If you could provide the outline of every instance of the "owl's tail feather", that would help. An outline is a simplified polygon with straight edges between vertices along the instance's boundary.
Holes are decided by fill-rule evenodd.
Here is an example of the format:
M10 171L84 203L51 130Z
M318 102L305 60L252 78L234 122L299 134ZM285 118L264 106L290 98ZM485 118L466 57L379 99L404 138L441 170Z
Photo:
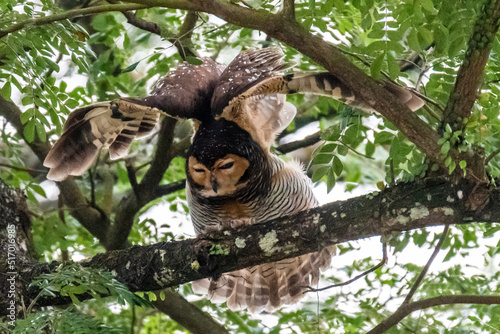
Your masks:
M260 265L236 271L222 275L217 281L210 279L204 279L191 283L195 293L206 294L212 302L219 303L226 302L229 309L237 311L247 308L251 313L271 312L283 305L295 303L302 298L307 287L316 285L320 277L320 270L326 269L330 264L331 258L335 251L335 247L327 247L318 252L311 253L294 258Z

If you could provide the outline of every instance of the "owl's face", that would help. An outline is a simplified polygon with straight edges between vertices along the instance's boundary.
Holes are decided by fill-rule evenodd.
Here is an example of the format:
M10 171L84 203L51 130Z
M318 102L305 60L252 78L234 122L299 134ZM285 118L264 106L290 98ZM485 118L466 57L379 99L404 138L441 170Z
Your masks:
M242 180L250 164L248 160L234 154L228 154L220 159L216 160L214 164L210 166L205 165L192 156L188 158L188 169L191 176L192 180L197 187L200 194L204 197L227 196L235 193L240 189L244 187L248 181Z
M201 124L194 138L187 157L186 166L187 179L192 190L203 197L208 198L237 196L243 188L247 190L257 183L263 184L255 181L263 175L267 176L266 164L267 160L266 155L258 143L254 141L249 133L241 128L235 123L224 119L207 121Z

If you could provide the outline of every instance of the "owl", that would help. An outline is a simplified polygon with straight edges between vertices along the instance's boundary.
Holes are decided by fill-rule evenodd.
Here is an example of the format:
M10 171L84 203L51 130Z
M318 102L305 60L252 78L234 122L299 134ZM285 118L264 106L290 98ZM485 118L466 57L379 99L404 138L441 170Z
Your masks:
M182 64L175 70L157 83L151 95L143 99L120 99L77 110L69 117L63 134L46 158L45 165L51 168L48 177L59 181L70 175L80 175L92 164L100 148L108 146L112 159L124 156L132 139L151 131L161 112L170 116L194 119L196 131L186 157L186 191L192 223L197 234L243 226L267 221L315 207L319 204L313 193L312 184L299 163L285 160L273 154L270 149L277 135L289 125L296 113L295 107L286 100L286 94L309 92L329 96L363 108L365 104L357 98L352 90L331 74L323 73L298 76L291 74L283 75L282 71L287 67L282 61L283 56L277 48L243 51L226 67L217 64L209 58L203 58L201 65ZM294 258L256 266L224 274L217 279L203 279L192 283L193 291L205 294L214 302L227 302L228 309L235 310L247 309L252 312L272 311L283 305L297 302L304 294L305 288L317 284L321 271L329 266L334 252L334 247L326 247L315 252ZM396 85L384 83L385 87L413 109L419 108L423 102L412 93Z

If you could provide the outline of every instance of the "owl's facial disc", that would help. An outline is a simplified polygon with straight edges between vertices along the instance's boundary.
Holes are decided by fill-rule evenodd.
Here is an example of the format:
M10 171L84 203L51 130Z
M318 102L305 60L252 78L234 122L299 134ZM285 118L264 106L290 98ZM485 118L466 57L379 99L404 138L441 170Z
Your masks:
M229 154L218 160L211 166L206 166L198 161L195 157L190 156L188 160L188 169L191 177L195 184L199 185L201 195L205 197L210 197L230 195L234 193L245 185L247 182L239 182L249 166L249 161L246 159L233 154Z

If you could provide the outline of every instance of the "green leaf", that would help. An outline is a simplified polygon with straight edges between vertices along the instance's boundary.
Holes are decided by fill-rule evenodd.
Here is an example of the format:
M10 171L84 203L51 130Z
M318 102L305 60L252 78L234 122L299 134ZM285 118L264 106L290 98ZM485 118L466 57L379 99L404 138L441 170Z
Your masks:
M335 173L339 177L343 170L343 164L341 160L336 156L334 156L332 165Z
M46 198L47 197L45 192L43 188L40 185L36 184L31 184L30 187L32 189L38 194L41 196Z
M449 174L451 175L456 168L456 164L453 160L450 164L449 169Z
M419 43L416 29L411 29L407 37L407 42L410 49L417 52L422 50L420 43Z
M375 150L375 146L372 142L368 141L365 147L365 154L370 157L374 154Z
M399 77L400 73L400 69L399 65L390 52L389 51L386 55L386 58L388 67L389 75L391 79L395 79Z
M78 107L79 103L74 99L70 98L69 99L65 101L66 108L67 107L71 109L75 109L74 108Z
M20 115L20 119L22 124L25 124L33 117L35 108L30 108L28 109Z
M429 12L433 12L434 11L434 7L433 2L432 0L419 0L420 2L421 7L425 10Z
M433 41L433 34L430 30L423 26L419 27L417 35L418 35L420 43L422 47L423 48L427 48Z
M445 160L445 166L448 167L452 161L452 160L451 156L447 156L447 158Z
M200 65L204 63L198 58L193 56L188 56L187 55L186 60L189 64L196 65Z
M434 39L436 51L437 56L438 55L444 55L448 49L449 44L448 33L448 29L442 25L437 25L437 26L434 30Z
M36 134L37 132L38 136L42 142L45 142L46 140L46 132L44 126L40 122L36 121L35 124Z
M121 73L125 73L133 71L137 67L140 62L141 61L138 61L134 63L129 66L123 70L122 69Z
M321 146L319 151L322 153L333 153L337 146L338 145L333 143L329 143Z
M342 156L346 156L349 150L347 146L341 145L339 146L338 146L337 150L338 154Z
M330 169L327 174L327 193L330 193L331 191L334 187L336 183L336 178L334 173L332 169Z
M380 78L381 76L381 71L383 62L385 55L385 53L381 53L373 62L370 67L370 72L372 77L376 79Z
M328 172L330 170L330 166L323 166L316 169L315 170L311 178L312 182L317 182L321 180Z
M444 143L441 148L441 153L445 155L449 152L450 148L450 143L451 142L448 141L444 142Z
M11 101L11 82L9 81L5 82L5 83L0 91L0 94L5 100L10 101Z
M123 47L124 49L128 49L130 46L130 39L127 33L125 33L124 36Z
M23 136L24 134L24 139L29 143L33 142L35 135L35 120L33 119L28 122L24 128L24 131Z
M374 139L375 137L374 144L385 145L389 144L393 139L395 135L393 133L386 131L381 131L383 132L374 133Z
M315 165L329 164L332 159L333 156L330 154L319 154L315 157L314 158L312 164Z
M459 165L462 170L466 168L467 164L467 163L465 160L461 160L459 163Z

